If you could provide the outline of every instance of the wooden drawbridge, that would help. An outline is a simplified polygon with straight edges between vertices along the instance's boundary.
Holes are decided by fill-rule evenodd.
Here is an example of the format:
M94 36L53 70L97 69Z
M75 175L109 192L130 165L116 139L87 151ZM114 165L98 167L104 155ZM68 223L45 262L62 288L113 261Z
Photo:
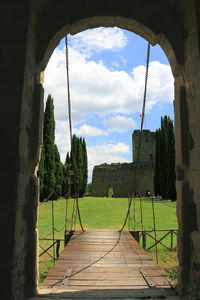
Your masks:
M178 299L172 287L170 280L164 272L148 255L127 230L120 233L116 231L85 231L83 232L75 232L67 246L63 251L55 265L49 273L39 290L40 297L47 299L70 299L68 298L78 299L82 298L87 299L101 298L108 299L162 299Z

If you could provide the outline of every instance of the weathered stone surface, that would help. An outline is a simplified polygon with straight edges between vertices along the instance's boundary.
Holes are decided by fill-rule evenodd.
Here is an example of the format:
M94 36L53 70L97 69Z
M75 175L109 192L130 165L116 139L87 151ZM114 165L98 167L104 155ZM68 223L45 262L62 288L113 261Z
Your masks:
M139 161L142 163L156 164L155 163L155 145L156 147L155 138L155 132L152 132L148 130L143 130L141 141L140 153L140 157ZM137 153L139 142L140 130L134 130L132 137L132 158L133 162L136 162L137 160Z
M93 196L97 196L108 197L108 189L112 186L114 193L114 197L128 197L128 194L132 194L133 190L133 186L135 169L135 163L126 163L120 164L121 163L117 164L110 164L112 165L104 164L94 167L93 172L92 181L91 192ZM139 193L146 194L146 191L154 191L153 179L154 175L154 165L149 164L140 164L137 173L137 178L136 185L134 189L134 193Z
M192 244L193 256L193 263L197 264L196 265L196 270L197 268L199 272L200 271L200 232L196 231L194 231L191 235ZM197 267L198 265L199 267Z
M141 193L145 195L149 191L154 194L154 175L155 153L155 133L148 130L143 130L142 134L140 150L140 154L139 163L137 168L137 172L136 183L135 178L137 155L139 142L140 130L134 130L132 137L132 143L133 149L132 151L133 163L122 163L104 164L94 167L93 171L92 180L91 192L93 196L102 196L106 197L108 194L108 190L110 187L113 188L115 198L116 197L128 197L128 194L137 193Z

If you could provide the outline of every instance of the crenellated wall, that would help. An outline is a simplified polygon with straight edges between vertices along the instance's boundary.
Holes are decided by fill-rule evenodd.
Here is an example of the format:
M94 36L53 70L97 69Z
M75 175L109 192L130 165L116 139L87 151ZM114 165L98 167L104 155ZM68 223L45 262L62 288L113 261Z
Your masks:
M135 170L136 166L135 163L121 163L117 164L104 164L94 167L93 172L92 179L91 192L92 196L96 196L107 197L108 195L108 189L112 186L114 193L114 197L128 197L128 194L132 194L133 190L133 186ZM147 163L140 163L138 168L137 175L137 180L136 185L134 189L135 194L139 193L146 194L146 191L151 191L153 194L154 190L153 180L154 174L154 165Z
M136 186L133 186L135 179L136 165L138 149L139 142L140 132L139 130L134 130L132 137L132 143L133 163L121 163L103 164L94 167L93 171L92 178L91 192L93 196L102 196L106 197L108 194L108 190L111 186L113 188L115 197L127 197L129 193L130 195L133 193L141 193L144 195L149 191L154 194L154 185L155 143L155 133L148 130L143 130L141 138L139 162L137 168Z

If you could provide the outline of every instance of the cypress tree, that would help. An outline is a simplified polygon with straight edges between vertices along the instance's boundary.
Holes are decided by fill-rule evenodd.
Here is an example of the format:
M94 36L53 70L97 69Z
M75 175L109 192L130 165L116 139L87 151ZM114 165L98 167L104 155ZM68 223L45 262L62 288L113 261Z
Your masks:
M175 188L176 183L175 164L175 141L174 130L173 121L170 119L168 119L168 133L167 137L168 153L167 169L167 173L166 190L167 198L173 200L171 201L175 201L176 199L176 186Z
M54 111L53 98L49 94L46 103L45 111L44 115L43 138L43 142L40 161L39 166L38 175L40 179L40 201L41 201L48 197L51 192L54 191L56 192L57 196L61 196L63 193L64 185L63 172L66 176L66 168L62 164L60 160L60 155L57 147L54 143L55 139L55 128Z
M77 138L77 165L78 171L77 169L78 173L77 171L78 177L78 185L77 189L80 197L82 197L84 193L83 188L82 190L83 184L83 157L82 144L82 140L81 138Z
M40 188L40 199L43 199L44 187L44 178L45 170L44 166L45 154L44 147L42 144L41 151L41 156L39 164L38 174L37 174L39 178Z
M87 184L88 170L87 153L85 140L76 136L77 135L73 135L72 140L74 159L74 169L73 171L73 166L71 165L71 169L72 173L75 172L75 179L73 175L71 178L71 194L73 195L77 192L78 192L80 197L81 197L85 194ZM76 191L75 190L75 185L74 180L76 180ZM71 153L71 162L72 164L72 151Z
M72 149L70 154L71 162L71 170L72 174L71 181L71 194L72 196L75 195L76 192L80 192L78 190L78 185L79 181L77 161L78 157L78 144L76 135L74 134L72 138L73 156L72 158Z
M167 170L167 120L164 116L164 118L161 118L161 150L160 155L161 159L160 174L160 186L161 194L163 198L166 198L166 190Z
M71 192L71 182L72 178L70 177L72 177L71 166L71 160L69 155L69 151L66 156L66 158L65 162L63 166L63 178L62 191L62 195L65 196L68 194L68 196Z
M156 148L155 167L154 186L154 190L156 195L160 195L164 198L167 198L172 200L176 200L175 177L175 142L173 122L169 117L165 116L164 118L161 118L161 128L156 131Z
M160 177L161 179L160 172L160 145L160 129L157 129L155 135L156 146L155 157L155 167L154 184L154 189L155 195L159 195L161 194L160 191Z
M81 190L82 195L84 195L86 191L88 178L88 165L87 152L85 139L83 138L81 141L82 145L82 149L83 165L83 179L82 183Z
M60 196L62 195L62 191L63 177L63 166L60 160L60 155L58 150L57 145L54 145L55 153L55 185L54 189L57 195Z
M44 118L43 140L43 145L45 153L44 164L44 170L45 168L44 176L44 180L43 182L44 186L43 190L42 199L47 198L50 193L54 190L55 184L55 150L54 145L55 135L55 131L54 110L53 99L50 94L49 96L48 94L45 111Z

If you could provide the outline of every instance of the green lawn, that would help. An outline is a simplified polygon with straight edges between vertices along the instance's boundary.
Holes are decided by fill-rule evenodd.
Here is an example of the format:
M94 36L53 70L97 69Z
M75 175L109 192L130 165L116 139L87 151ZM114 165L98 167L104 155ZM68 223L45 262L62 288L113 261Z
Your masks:
M79 199L79 204L82 221L84 229L88 230L103 229L110 229L119 230L122 226L127 212L128 204L128 200L125 198L97 198L88 197ZM176 207L176 203L166 200L159 201L154 200L156 229L164 229L177 228ZM52 238L52 228L51 230L52 222L52 202L51 201L44 203L40 203L38 223L39 235L41 239L45 237ZM54 217L55 227L61 232L55 232L55 237L63 239L64 233L62 229L64 225L66 205L65 199L60 199L54 202ZM142 209L144 229L153 229L153 221L152 204L151 199L142 199ZM167 251L160 244L158 248L159 252L160 262L165 269L165 262L173 269L176 262L176 253ZM41 281L44 278L52 264L50 257L46 254L40 258ZM138 198L135 202L136 222L141 220L140 202ZM74 201L71 199L68 204L69 216ZM42 241L39 243L44 247L48 246L50 242ZM168 245L170 245L170 236L163 241ZM147 247L151 245L153 241L147 238ZM155 248L148 253L153 257L154 257ZM141 224L138 224L136 229L141 229ZM173 261L173 266L169 265L169 261ZM128 230L128 223L124 229ZM79 223L76 229L80 229ZM173 273L171 277L175 277L174 272ZM133 204L132 206L131 212L133 212ZM174 241L174 246L176 245Z

